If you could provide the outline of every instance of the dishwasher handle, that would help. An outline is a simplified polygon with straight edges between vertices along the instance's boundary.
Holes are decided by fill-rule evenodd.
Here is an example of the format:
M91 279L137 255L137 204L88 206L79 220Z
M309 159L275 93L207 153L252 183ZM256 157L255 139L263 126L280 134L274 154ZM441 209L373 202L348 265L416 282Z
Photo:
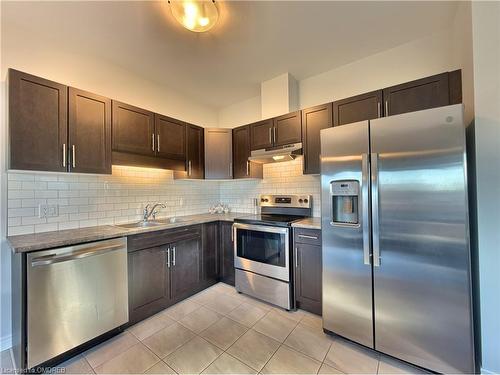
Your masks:
M54 254L43 256L36 258L32 259L31 266L34 267L48 265L79 259L85 258L90 256L103 254L112 251L124 248L123 244L119 244L88 247L76 252L71 252L67 254L62 254L58 255Z

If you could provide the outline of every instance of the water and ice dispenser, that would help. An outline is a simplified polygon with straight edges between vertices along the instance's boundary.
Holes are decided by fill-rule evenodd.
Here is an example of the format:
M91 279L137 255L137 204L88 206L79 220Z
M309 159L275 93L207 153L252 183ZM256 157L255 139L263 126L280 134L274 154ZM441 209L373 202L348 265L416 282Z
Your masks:
M359 181L353 180L338 180L330 182L330 186L332 210L332 225L355 225L359 224L359 211L358 207L359 201L360 186Z

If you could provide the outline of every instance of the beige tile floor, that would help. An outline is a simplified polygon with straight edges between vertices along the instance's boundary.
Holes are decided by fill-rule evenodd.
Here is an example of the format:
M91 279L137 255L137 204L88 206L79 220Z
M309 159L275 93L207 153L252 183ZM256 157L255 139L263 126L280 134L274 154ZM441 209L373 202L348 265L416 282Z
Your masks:
M302 311L288 312L236 292L233 287L220 283L131 327L119 335L60 365L65 373L99 373L200 374L328 374L351 373L389 374L418 373L419 370L379 355L335 337L323 333L321 317ZM7 373L12 364L7 350L1 353L1 367Z

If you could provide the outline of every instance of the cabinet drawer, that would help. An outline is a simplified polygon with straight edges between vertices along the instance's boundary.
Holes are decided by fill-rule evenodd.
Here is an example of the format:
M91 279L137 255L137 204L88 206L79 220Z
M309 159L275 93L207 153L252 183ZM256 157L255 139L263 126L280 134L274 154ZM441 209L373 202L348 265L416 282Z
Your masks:
M312 229L298 228L294 228L294 240L296 243L300 243L314 245L321 246L321 232L320 230Z
M152 247L159 246L166 244L188 239L195 237L201 237L201 225L193 225L191 226L179 227L177 228L164 230L129 236L128 239L128 250L129 252Z

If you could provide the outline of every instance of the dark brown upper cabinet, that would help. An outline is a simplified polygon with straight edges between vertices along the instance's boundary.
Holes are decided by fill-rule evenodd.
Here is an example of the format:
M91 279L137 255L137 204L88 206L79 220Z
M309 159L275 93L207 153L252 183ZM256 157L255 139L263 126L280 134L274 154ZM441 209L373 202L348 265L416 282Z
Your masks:
M416 80L387 88L383 90L385 115L387 116L433 108L451 104L450 99L449 72L444 73Z
M157 155L163 158L185 160L186 158L186 127L185 123L165 116L156 114L155 116L156 144Z
M273 120L269 118L268 120L260 121L256 123L249 125L250 129L251 150L255 150L259 149L268 148L273 146Z
M263 169L262 164L255 163L248 160L251 152L250 147L250 125L245 125L232 129L233 143L233 179L248 178L263 178Z
M204 128L195 125L187 124L186 127L186 151L187 155L185 163L185 171L175 171L174 176L177 179L204 179Z
M270 119L265 120L249 125L250 127L251 150L255 150L302 142L302 137L301 116L300 111L290 113Z
M62 172L67 171L67 134L68 130L67 123L68 119L67 115L68 93L67 86L28 74L10 69L8 78L9 96L9 127L10 149L10 161L9 168L25 170L58 171Z
M332 103L325 104L309 108L302 110L302 137L304 157L303 170L304 174L320 174L320 130L327 128L332 127Z
M73 172L86 173L90 173L111 174L111 100L105 97L70 87L69 90L69 143L69 170Z
M298 143L302 142L302 135L301 114L300 110L295 112L290 113L274 118L273 121L273 146L280 146L289 144Z
M333 102L333 125L336 126L367 120L378 118L384 116L382 105L383 101L382 96L382 90L379 90L367 93L344 99Z
M139 155L154 156L156 151L156 143L154 127L154 113L146 110L113 100L112 104L113 116L112 128L113 140L112 145L113 151L131 153Z

